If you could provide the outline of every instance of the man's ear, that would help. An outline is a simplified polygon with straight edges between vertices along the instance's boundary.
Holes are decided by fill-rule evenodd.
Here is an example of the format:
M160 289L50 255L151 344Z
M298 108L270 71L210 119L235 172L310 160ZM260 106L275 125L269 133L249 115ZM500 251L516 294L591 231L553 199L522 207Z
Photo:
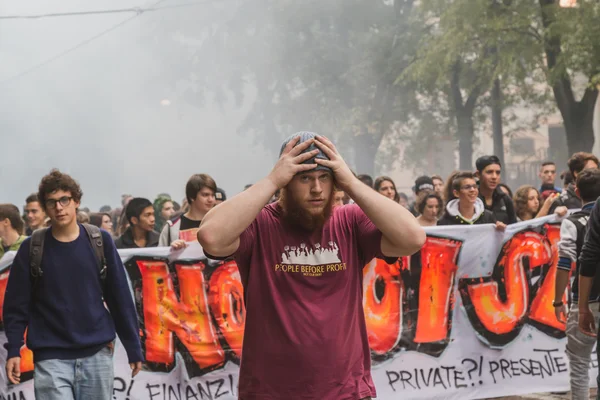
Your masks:
M474 173L475 177L477 177L479 180L481 176L479 171L475 171Z
M581 198L580 192L578 188L579 187L575 187L575 192L578 197Z
M135 217L132 217L131 220L131 225L137 225L139 222L139 218Z

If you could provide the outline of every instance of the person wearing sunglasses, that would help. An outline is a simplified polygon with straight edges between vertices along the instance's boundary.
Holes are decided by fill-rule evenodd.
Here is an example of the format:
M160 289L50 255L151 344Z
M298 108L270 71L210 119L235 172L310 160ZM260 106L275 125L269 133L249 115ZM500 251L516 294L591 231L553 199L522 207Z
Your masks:
M483 202L479 197L479 193L478 186L473 173L469 172L456 172L449 177L446 190L446 196L448 200L445 213L442 218L438 221L438 225L463 225L486 224L495 224L499 230L505 229L506 225L495 218L494 214L490 211L485 209Z

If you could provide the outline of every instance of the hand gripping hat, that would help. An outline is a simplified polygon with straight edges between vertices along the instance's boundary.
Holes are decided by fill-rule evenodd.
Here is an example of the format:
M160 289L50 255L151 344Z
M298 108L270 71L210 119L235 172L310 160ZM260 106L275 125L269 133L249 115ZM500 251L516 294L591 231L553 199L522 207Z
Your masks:
M288 143L297 137L301 137L296 146L308 140L313 139L317 137L316 133L306 131L302 131L294 134L287 138L283 143L281 147L279 155L281 156L282 153ZM315 144L311 144L308 148L303 151L303 153L309 152L315 150L319 150L315 157L313 157L302 163L305 164L315 164L315 158L330 160ZM318 164L316 168L309 171L326 171L331 172L333 171L329 168Z

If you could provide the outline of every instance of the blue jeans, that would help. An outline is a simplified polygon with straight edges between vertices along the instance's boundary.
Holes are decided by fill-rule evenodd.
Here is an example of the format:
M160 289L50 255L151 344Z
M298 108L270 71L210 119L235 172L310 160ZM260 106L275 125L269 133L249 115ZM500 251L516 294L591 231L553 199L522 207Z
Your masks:
M70 360L59 360L55 359L36 362L34 366L34 390L36 400L111 400L113 392L114 375L112 350L105 346L98 353L86 358Z

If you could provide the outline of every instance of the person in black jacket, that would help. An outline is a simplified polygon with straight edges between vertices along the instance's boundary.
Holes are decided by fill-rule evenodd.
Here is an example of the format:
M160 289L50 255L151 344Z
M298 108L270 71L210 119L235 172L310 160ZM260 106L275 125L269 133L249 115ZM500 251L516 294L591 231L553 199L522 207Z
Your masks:
M512 224L517 222L516 214L512 200L499 186L501 173L501 164L499 158L493 154L489 156L483 156L477 159L476 164L476 176L479 180L479 197L483 202L485 209L491 211L495 216L497 220L507 225Z
M459 225L464 224L468 225L479 224L496 224L498 229L503 230L506 226L503 222L497 221L494 215L491 211L485 209L483 202L478 196L478 186L476 182L474 174L469 172L459 172L451 175L447 182L446 193L446 198L449 200L446 206L446 210L444 216L438 221L438 225Z
M578 175L585 169L598 169L600 164L598 158L593 154L585 152L577 152L572 155L568 162L569 171L572 175L574 180L577 180ZM548 213L553 213L556 208L563 205L569 209L578 209L582 207L582 202L576 192L576 188L574 183L570 183L557 199L555 199Z
M157 247L159 240L159 233L154 231L155 221L154 207L150 200L143 198L134 198L128 204L125 211L127 219L130 225L124 233L115 242L117 249Z
M577 263L574 276L578 276L581 266L578 257L582 251L588 221L596 199L600 196L600 169L589 169L581 172L578 177L577 184L577 193L584 203L582 209L572 214L562 221L560 232L560 240L558 244L559 261L555 284L555 295L553 304L557 320L566 323L566 332L567 336L566 353L569 359L571 392L573 399L589 399L589 366L591 359L591 354L596 341L593 337L587 336L578 330L578 304L580 300L578 280L574 280L571 289L571 303L569 311L563 301L563 297L568 284L573 262ZM596 308L600 297L600 291L595 286L586 297L587 303L596 303ZM598 321L599 313L597 309L594 313L594 322Z

